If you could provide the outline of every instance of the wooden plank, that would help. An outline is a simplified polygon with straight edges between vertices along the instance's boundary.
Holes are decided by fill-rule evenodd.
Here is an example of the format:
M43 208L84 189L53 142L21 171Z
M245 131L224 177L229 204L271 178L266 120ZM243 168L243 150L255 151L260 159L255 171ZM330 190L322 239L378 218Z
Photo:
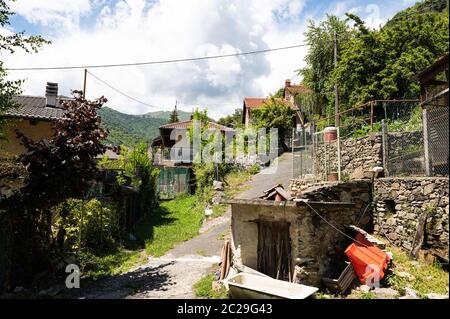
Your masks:
M414 238L414 240L411 251L411 255L415 258L419 257L418 256L419 251L422 246L424 240L424 236L425 226L427 217L427 213L428 212L424 211L420 214L417 226L416 234Z

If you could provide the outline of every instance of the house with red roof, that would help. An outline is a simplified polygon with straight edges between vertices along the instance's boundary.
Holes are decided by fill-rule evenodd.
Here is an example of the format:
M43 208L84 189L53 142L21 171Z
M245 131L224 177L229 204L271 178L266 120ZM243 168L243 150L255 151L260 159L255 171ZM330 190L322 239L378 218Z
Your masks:
M293 124L295 128L300 124L304 124L305 120L305 116L300 107L295 100L295 96L300 93L306 93L310 91L310 89L300 84L296 85L292 84L290 79L285 80L285 86L283 90L283 99L296 113ZM243 101L243 112L242 123L247 127L252 121L252 111L263 106L267 98L246 97Z

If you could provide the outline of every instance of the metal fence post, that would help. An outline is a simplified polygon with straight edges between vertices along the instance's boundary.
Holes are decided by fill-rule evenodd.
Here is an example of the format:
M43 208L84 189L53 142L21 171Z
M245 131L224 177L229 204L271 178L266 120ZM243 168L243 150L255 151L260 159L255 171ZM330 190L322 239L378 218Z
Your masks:
M292 137L291 142L292 160L292 177L293 179L296 178L295 173L295 134L295 130L296 129L292 128Z
M383 118L382 123L382 147L383 165L385 173L385 176L389 176L389 170L388 163L389 159L388 138L388 128L385 120Z
M338 180L341 181L341 157L340 140L340 128L338 125L337 130L337 156Z
M423 130L424 150L425 171L425 172L427 176L431 176L431 166L429 148L429 140L428 119L428 113L426 108L423 108L422 112Z

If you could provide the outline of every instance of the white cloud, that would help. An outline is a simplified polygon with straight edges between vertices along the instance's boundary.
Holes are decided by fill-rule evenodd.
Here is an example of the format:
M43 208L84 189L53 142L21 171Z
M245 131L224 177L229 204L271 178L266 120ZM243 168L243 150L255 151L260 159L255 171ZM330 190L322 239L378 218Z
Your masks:
M62 28L65 30L78 26L81 15L87 14L91 9L89 0L28 0L24 1L20 1L10 2L9 4L13 12L21 15L26 18L29 22L58 28Z
M236 0L185 1L165 0L150 4L142 0L122 0L115 3L100 1L95 2L66 0L29 0L25 6L20 0L13 9L32 23L67 29L53 36L52 42L37 54L31 55L19 53L5 58L5 65L12 66L80 65L160 60L233 53L241 51L256 50L299 43L303 30L286 26L281 29L276 20L280 9L293 21L292 25L300 25L298 17L303 7L303 0L254 0L247 2ZM128 68L94 69L90 71L115 87L140 100L171 110L176 99L189 110L195 105L206 106L213 117L231 112L236 107L240 107L243 96L263 96L274 91L283 85L284 79L293 75L293 71L302 60L301 50L274 52L275 53L203 61ZM27 79L23 87L26 94L43 94L46 81L54 81L60 83L60 93L68 94L71 89L82 88L83 70L72 71L49 71L15 72L10 75ZM87 96L91 98L101 95L108 97L109 105L123 112L140 113L151 111L151 109L129 100L88 76ZM93 26L88 28L79 25L80 15L96 10L96 20ZM32 12L40 12L39 17Z
M162 60L232 53L243 51L264 49L302 43L306 24L303 12L306 0L192 0L188 1L170 0L151 1L139 0L120 0L114 2L107 0L28 0L14 2L11 8L31 23L44 26L51 38L52 44L44 47L38 54L31 55L19 53L1 58L7 66L32 66L85 65ZM171 110L176 100L189 112L194 106L207 106L211 116L215 117L232 112L235 107L240 107L244 96L266 96L284 85L285 79L295 76L294 70L304 66L305 47L263 54L204 61L125 68L95 69L89 70L113 86L142 101ZM59 82L61 94L69 94L70 90L82 88L83 70L57 71L11 72L10 77L28 79L23 86L25 94L43 95L46 81ZM104 95L109 99L108 105L118 110L129 113L145 113L153 110L121 95L88 76L87 97L92 98ZM334 7L332 13L338 13L353 10L350 1ZM365 14L372 14L372 24L377 24L383 19L373 10ZM88 24L82 25L79 20L86 15L90 17Z

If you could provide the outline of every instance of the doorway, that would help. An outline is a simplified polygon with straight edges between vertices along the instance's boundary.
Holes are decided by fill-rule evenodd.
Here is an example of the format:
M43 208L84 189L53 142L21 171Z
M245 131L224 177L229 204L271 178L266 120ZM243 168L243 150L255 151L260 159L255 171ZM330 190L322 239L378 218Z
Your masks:
M289 233L289 223L282 221L271 222L265 221L258 221L258 239L257 270L273 278L281 280L290 281L291 279L291 243Z

